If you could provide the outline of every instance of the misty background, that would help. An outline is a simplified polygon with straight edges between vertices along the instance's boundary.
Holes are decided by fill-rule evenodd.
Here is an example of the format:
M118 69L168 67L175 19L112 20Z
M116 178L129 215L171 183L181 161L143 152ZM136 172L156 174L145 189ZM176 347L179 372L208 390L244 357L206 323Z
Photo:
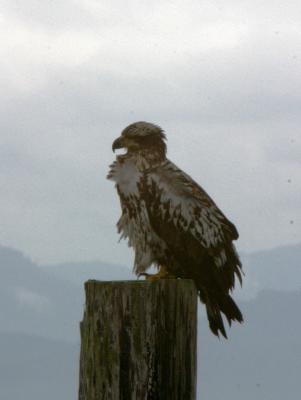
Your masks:
M0 6L0 274L0 397L8 400L49 398L55 393L57 400L76 398L79 343L78 323L83 311L83 282L88 279L134 279L131 270L133 255L124 242L119 243L115 225L120 212L119 201L112 183L105 179L109 165L114 158L110 145L125 126L138 120L144 120L161 125L168 137L168 156L204 187L241 233L237 246L242 256L246 273L244 288L236 290L236 296L246 316L244 327L233 326L228 342L218 341L210 335L200 306L199 353L199 399L237 398L270 400L296 397L301 364L299 311L301 279L301 136L300 132L301 78L301 3L296 1L201 1L197 0L148 2L144 1L49 0L37 1L2 0Z
M0 399L27 400L72 400L77 399L79 355L79 322L82 318L84 301L83 282L90 278L105 280L133 279L130 269L124 266L112 265L98 261L49 265L37 265L22 253L11 248L0 246L0 388ZM249 288L248 297L241 291L237 292L236 299L245 317L244 325L235 324L228 331L229 340L217 339L209 330L203 306L199 306L198 347L198 400L217 400L221 398L239 400L278 400L298 398L300 390L301 350L300 345L301 321L299 317L301 300L301 245L284 247L268 251L242 255L246 273L256 284Z

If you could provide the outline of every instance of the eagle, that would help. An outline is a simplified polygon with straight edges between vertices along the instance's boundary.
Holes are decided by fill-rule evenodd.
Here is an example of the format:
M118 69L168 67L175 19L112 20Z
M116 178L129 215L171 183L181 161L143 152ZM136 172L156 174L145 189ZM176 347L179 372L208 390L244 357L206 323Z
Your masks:
M166 135L161 127L152 123L141 121L127 126L113 143L112 150L125 149L125 154L119 154L111 166L107 178L115 182L121 205L122 213L117 225L121 238L128 239L128 245L134 249L135 254L133 271L138 276L145 275L149 281L167 278L185 278L194 280L201 302L205 304L210 329L217 336L222 335L227 338L224 322L225 317L230 326L233 321L243 322L243 316L230 294L234 288L236 279L242 284L242 266L233 242L239 236L236 227L230 222L203 188L188 175L167 158ZM151 275L146 272L152 265L158 267L158 273Z

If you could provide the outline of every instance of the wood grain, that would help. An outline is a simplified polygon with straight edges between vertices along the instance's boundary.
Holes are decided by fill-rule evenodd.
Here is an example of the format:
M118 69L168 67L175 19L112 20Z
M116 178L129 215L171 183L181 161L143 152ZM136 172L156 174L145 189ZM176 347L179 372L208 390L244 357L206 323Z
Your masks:
M197 315L197 292L192 280L167 279L154 282L138 281L108 282L89 281L85 283L86 297L86 306L81 327L81 344L79 400L195 400L196 384L196 337Z

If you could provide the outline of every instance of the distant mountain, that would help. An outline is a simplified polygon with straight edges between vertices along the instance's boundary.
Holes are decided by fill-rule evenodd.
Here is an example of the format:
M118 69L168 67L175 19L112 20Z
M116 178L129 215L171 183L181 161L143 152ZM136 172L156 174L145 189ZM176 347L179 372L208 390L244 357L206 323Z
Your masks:
M47 399L67 400L76 398L79 349L79 322L82 318L84 303L83 282L87 279L112 280L132 279L131 272L125 268L100 262L74 263L40 267L16 250L0 246L0 399L33 400ZM246 277L243 291L249 291L249 301L238 300L246 320L243 326L235 324L229 331L229 341L218 340L210 333L207 322L203 316L203 307L200 305L198 374L199 400L216 400L221 398L235 400L279 400L299 397L299 377L301 369L301 349L300 345L301 329L300 309L301 299L301 245L276 249L243 256Z
M238 285L235 292L235 296L241 299L247 299L254 298L262 290L269 289L273 290L288 291L298 290L301 286L301 244L297 245L289 246L247 254L243 253L241 257L245 274L243 286L241 290ZM105 280L128 280L136 278L129 268L99 261L68 263L46 266L46 271L51 275L82 286L85 281L90 279Z
M79 338L79 322L82 318L84 301L84 282L88 279L110 280L131 279L132 275L128 269L102 263L73 263L41 268L18 251L4 246L0 246L0 326L0 330L20 332L56 339L61 339L76 342Z
M79 357L79 347L78 345L60 341L54 341L36 336L14 333L0 333L0 398L4 400L76 400L78 387L77 389Z
M246 272L246 279L249 279L252 283L254 288L258 291L265 289L280 290L290 291L301 289L301 245L299 245L280 247L274 249L257 252L242 256L244 263L244 268Z
M251 301L240 303L241 308L245 317L245 323L240 326L236 324L229 330L229 340L217 340L209 333L206 319L199 319L198 346L198 377L199 399L214 400L221 399L242 400L271 400L294 399L299 397L300 393L301 349L300 343L301 331L301 321L299 308L301 303L301 290L293 292L279 292L270 290L261 292L257 298Z
M78 322L83 303L83 293L76 288L73 284L58 279L39 267L21 253L13 249L1 246L0 251L0 326L2 331L12 331L38 335L44 337L70 340L77 341L79 336L79 331Z
M132 280L136 278L129 268L123 267L119 265L116 265L99 261L93 261L89 262L74 262L52 265L47 265L47 267L43 267L47 270L47 273L52 275L63 280L71 282L77 285L83 286L84 282L91 279L106 281L115 280Z
M241 288L237 284L234 294L237 299L248 300L256 297L260 291L267 289L283 291L290 291L299 290L301 287L301 244L297 245L281 247L269 250L261 251L248 254L242 252L240 255L242 262L245 275L243 281L243 287Z

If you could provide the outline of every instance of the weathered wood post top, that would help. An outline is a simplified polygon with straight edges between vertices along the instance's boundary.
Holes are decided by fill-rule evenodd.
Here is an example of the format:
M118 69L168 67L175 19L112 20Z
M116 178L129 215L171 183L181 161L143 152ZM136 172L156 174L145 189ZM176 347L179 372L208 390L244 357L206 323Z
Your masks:
M89 281L85 283L86 297L86 305L83 320L81 324L81 347L79 400L196 400L196 347L197 313L197 293L193 280L166 279L154 282L140 281L107 282Z

